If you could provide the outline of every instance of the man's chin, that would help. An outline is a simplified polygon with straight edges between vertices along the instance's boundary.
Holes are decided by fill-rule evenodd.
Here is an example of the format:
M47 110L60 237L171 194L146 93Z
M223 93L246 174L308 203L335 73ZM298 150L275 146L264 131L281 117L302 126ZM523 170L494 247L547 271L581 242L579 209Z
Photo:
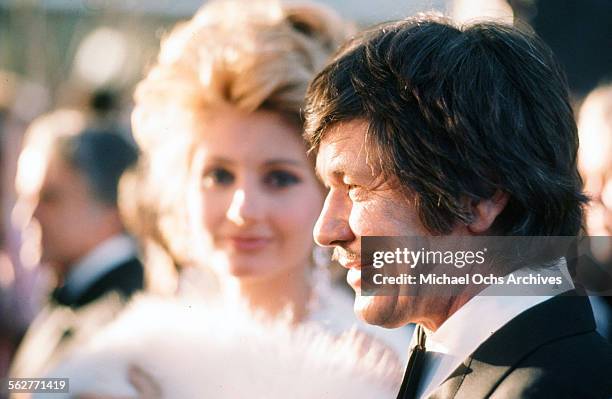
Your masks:
M358 318L369 324L375 325L388 328L395 328L404 324L399 320L395 320L397 316L396 311L398 297L392 296L361 296L360 294L356 294L354 306L354 311Z

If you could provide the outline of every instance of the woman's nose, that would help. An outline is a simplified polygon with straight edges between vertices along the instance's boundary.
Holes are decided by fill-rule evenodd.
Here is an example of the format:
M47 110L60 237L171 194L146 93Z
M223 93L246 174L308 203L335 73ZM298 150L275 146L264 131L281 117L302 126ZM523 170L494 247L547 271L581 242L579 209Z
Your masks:
M237 225L243 225L252 223L262 218L265 211L265 199L256 187L249 185L243 185L235 190L232 197L231 202L226 214L227 218Z

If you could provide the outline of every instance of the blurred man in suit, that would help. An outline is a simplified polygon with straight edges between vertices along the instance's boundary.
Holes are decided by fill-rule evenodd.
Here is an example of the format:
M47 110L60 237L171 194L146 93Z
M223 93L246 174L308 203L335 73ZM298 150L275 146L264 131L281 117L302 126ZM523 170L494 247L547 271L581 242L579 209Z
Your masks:
M591 200L586 212L586 228L590 236L603 237L597 239L601 248L600 255L596 258L601 268L612 269L612 159L610 155L612 151L612 84L609 83L598 87L588 94L581 105L578 115L578 129L580 138L579 161L579 169L585 181L585 190L589 193ZM591 299L594 310L599 332L610 341L612 341L612 296L592 296Z
M35 167L35 159L44 161L40 182L34 192L36 201L33 216L40 226L41 263L51 265L58 280L49 302L30 326L15 356L10 375L16 377L37 377L68 355L74 347L86 340L88 336L113 317L122 306L123 302L143 286L143 268L137 257L137 248L131 237L125 234L117 206L117 188L121 174L137 162L137 153L134 147L116 132L82 129L68 133L49 132L44 138L27 137L19 168ZM38 159L32 156L35 149L40 150ZM42 148L39 141L44 141Z
M547 46L531 33L493 22L457 27L442 18L426 16L381 25L352 39L310 85L306 113L306 136L317 155L317 170L329 192L314 232L318 244L333 248L340 263L348 269L347 280L356 292L355 313L370 324L393 328L416 322L418 326L399 398L612 398L612 347L597 332L588 298L577 295L571 283L566 291L551 285L546 293L537 293L525 284L521 296L491 295L493 287L468 285L446 295L430 284L408 289L408 295L362 295L363 277L372 274L373 266L361 257L363 236L447 236L456 242L479 236L576 236L580 232L586 200L576 165L578 139L564 75ZM496 259L470 271L515 278L530 273L529 264ZM535 264L537 271L568 276L567 263L562 255L552 265Z

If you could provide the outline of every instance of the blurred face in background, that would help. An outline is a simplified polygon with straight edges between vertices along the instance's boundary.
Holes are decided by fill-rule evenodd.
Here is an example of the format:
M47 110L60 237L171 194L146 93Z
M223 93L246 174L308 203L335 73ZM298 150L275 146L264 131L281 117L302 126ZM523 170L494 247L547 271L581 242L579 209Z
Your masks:
M612 151L612 85L606 85L596 89L589 94L580 109L579 115L578 128L580 138L579 157L579 169L584 181L584 189L591 198L586 214L586 223L588 233L593 236L608 236L612 234L612 159L609 155Z
M39 223L41 230L41 261L52 265L62 274L73 264L100 243L100 232L108 225L107 221L115 211L107 206L97 201L92 195L85 177L57 155L52 155L49 160L43 181L39 191L37 203L33 216Z
M314 173L313 165L306 155L306 150L299 127L290 123L274 112L264 111L245 113L235 109L225 108L206 118L199 135L190 178L189 212L200 262L216 271L221 276L231 276L242 279L265 279L306 267L310 262L312 247L312 230L322 205L323 194Z

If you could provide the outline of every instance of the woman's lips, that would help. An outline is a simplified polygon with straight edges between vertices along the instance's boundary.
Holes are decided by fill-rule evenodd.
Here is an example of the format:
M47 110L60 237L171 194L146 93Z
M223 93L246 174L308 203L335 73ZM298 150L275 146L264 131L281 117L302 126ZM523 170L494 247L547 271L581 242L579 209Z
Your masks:
M238 251L243 251L247 252L256 251L260 250L264 248L272 241L270 238L262 237L228 237L227 241L232 248Z

